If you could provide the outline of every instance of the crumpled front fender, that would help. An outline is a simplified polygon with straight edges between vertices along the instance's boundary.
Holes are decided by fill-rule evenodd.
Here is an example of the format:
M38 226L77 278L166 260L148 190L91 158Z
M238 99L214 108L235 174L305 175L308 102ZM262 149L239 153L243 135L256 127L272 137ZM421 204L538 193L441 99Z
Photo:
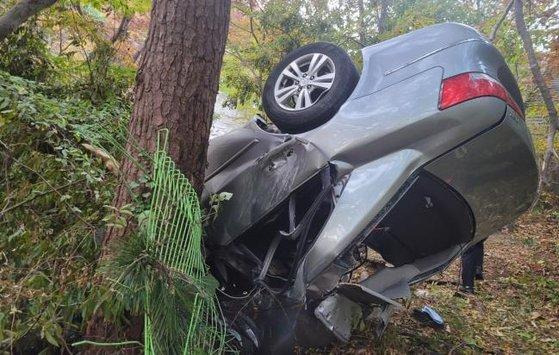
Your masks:
M335 271L337 267L334 261L350 247L360 235L366 236L366 231L371 229L381 220L384 215L405 191L406 182L412 174L423 163L422 152L410 149L405 149L393 153L353 170L349 179L329 219L306 256L299 269L293 296L304 295L303 287L323 293L327 292L334 288L339 280L339 273Z

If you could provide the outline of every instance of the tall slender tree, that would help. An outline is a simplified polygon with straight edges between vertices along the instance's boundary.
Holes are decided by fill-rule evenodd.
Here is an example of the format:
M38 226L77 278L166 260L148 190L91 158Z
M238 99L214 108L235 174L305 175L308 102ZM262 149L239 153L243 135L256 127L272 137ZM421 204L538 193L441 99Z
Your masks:
M116 190L113 205L118 209L132 201L131 183L137 181L144 172L136 162L143 159L139 151L151 152L155 150L158 130L165 128L169 129L169 154L182 172L187 176L198 193L202 191L206 161L207 146L216 95L218 91L219 77L229 24L230 0L153 0L150 24L136 79L134 107L129 125L129 137L126 150L131 154L122 163L120 184ZM104 339L112 332L109 325L103 323L102 317L97 315L89 323L86 336L91 339ZM129 223L124 229L109 228L104 238L102 257L110 254L108 246L113 241L127 237L136 227ZM127 335L137 338L140 327L136 325Z
M118 28L114 34L112 35L110 39L111 43L115 43L120 40L126 37L130 23L132 20L132 15L125 14L122 18Z
M382 34L387 31L388 5L388 1L386 0L378 0L378 6L379 8L378 13L379 11L377 23L378 33Z
M551 93L545 82L535 53L532 40L526 26L524 17L523 0L515 0L514 6L516 26L519 34L522 40L523 46L528 58L530 69L532 73L533 81L540 93L548 113L549 126L545 151L541 169L540 184L540 190L542 185L550 183L550 174L553 158L556 154L554 147L554 143L556 134L559 129L559 119L558 114L552 99Z

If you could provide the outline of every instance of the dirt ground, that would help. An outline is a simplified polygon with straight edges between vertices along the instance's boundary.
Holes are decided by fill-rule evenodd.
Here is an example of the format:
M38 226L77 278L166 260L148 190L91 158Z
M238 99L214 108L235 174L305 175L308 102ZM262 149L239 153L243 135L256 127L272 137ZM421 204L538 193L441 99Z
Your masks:
M456 260L443 274L413 288L413 296L406 305L406 310L395 315L382 338L377 340L368 326L364 324L361 330L355 332L349 344L339 344L329 349L310 351L310 353L352 354L405 353L550 353L559 353L559 216L555 214L528 214L518 221L512 230L504 230L488 239L485 245L485 280L477 283L476 295L466 296L456 294L460 263ZM428 305L436 309L445 320L445 329L437 330L420 323L411 316L412 309Z

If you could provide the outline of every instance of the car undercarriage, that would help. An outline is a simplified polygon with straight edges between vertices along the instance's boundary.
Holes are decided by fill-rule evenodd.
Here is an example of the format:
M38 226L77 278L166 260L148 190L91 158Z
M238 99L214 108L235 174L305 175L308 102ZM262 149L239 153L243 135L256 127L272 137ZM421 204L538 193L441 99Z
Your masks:
M297 102L279 101L286 114L273 125L257 117L242 128L211 140L203 199L207 204L212 195L227 192L233 197L223 202L206 231L207 262L220 285L219 293L226 320L245 352L283 353L292 351L294 346L322 346L334 340L348 341L356 324L364 320L373 321L380 336L394 311L402 308L400 301L411 297L410 286L440 272L469 247L511 222L529 207L535 195L538 175L531 139L523 119L523 104L512 74L495 48L473 29L459 24L439 24L363 49L364 65L360 78L343 103L322 123L324 116L297 125L297 116L312 115L316 101L298 112ZM280 64L269 80L281 92L292 92L295 101L304 96L290 77L294 62L311 77L322 57L329 55L330 46L309 47ZM322 76L334 79L321 100L327 100L336 88L336 76L343 66L336 51ZM376 253L378 262L373 274L360 281L352 278L352 272L366 261L368 253ZM319 55L311 55L313 50L325 50Z

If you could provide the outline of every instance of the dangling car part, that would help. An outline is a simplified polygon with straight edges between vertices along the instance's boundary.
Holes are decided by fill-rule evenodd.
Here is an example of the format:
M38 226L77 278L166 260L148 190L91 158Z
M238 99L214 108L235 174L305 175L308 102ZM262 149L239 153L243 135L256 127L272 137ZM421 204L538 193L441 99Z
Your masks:
M257 118L245 126L210 142L203 202L220 191L232 193L206 231L207 260L218 282L223 311L243 348L249 352L290 353L295 345L318 347L336 339L347 342L357 321L373 318L381 335L392 313L400 307L400 300L410 296L410 286L440 272L471 245L489 236L527 210L535 197L538 174L531 138L523 118L523 103L517 84L499 52L475 30L464 25L447 23L429 27L362 49L364 67L356 86L352 78L354 69L332 45L320 44L307 46L287 56L272 73L263 95L264 108L281 131ZM385 264L359 283L349 276L370 250L378 252Z

